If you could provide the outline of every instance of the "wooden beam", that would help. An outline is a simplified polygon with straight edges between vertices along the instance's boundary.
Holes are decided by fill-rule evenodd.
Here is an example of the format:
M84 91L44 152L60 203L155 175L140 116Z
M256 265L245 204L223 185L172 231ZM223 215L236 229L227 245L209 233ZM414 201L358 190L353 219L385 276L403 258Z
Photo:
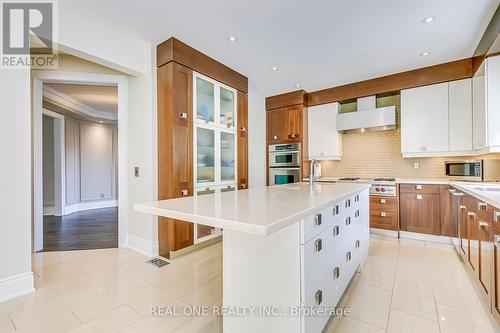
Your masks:
M473 63L472 58L465 59L418 69L350 84L321 90L308 93L308 106L318 105L384 93L422 86L463 79L473 76Z
M290 92L278 95L272 96L266 98L266 110L269 110L288 106L300 104L307 105L307 93L303 90L299 90Z
M245 93L248 93L248 78L219 62L173 37L170 38L157 46L157 67L160 67L172 61L180 64L202 74L212 78Z

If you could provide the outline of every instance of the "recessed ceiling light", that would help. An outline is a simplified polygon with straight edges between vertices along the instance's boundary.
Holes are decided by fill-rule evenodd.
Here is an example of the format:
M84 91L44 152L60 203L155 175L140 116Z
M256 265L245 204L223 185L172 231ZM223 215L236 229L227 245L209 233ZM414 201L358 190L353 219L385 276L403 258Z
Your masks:
M226 39L230 42L236 42L237 40L238 39L234 36L230 36Z
M297 88L300 88L301 86L301 84L300 83L296 83L294 86Z
M422 20L423 23L430 23L434 21L435 21L436 17L432 16L428 17L427 17Z
M276 66L272 66L271 69L273 71L277 71L278 69L278 67Z
M428 56L432 53L430 52L424 52L419 55L421 56Z
M104 121L100 121L98 122L102 124L103 122Z

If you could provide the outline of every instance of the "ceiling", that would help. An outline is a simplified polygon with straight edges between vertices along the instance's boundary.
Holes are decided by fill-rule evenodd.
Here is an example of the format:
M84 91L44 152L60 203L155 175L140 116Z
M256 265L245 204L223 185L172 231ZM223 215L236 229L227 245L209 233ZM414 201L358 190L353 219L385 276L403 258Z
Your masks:
M79 102L96 111L116 114L118 110L118 100L117 87L113 86L87 85L69 84L45 84L49 87Z
M208 0L203 1L189 0L180 1L158 0L141 1L133 0L66 0L58 3L66 11L70 10L116 26L124 33L133 35L156 44L173 36L247 76L253 89L265 96L298 89L295 85L300 84L307 92L468 57L472 55L486 27L499 4L500 0L277 0L270 1ZM432 15L437 20L426 24L421 20ZM228 36L235 36L238 40L233 43L228 41ZM271 66L278 66L278 71L272 71ZM420 56L424 52L432 52L427 56Z

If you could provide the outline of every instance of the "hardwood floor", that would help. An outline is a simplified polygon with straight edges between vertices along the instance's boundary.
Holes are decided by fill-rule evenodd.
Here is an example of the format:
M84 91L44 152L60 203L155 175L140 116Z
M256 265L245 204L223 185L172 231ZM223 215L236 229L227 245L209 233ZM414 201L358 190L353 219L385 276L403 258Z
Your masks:
M118 207L107 208L83 211L60 217L58 216L44 216L44 242L43 251L55 251L78 250L94 249L113 248L118 247Z

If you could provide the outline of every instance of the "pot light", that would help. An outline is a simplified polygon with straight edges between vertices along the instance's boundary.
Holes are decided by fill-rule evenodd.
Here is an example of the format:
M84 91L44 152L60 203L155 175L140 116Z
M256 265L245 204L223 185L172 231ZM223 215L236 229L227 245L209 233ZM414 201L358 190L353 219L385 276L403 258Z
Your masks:
M301 84L300 83L296 83L294 86L297 88L300 88L301 86Z
M276 66L272 66L271 69L273 71L277 71L278 69L278 67Z
M419 55L421 56L428 56L432 53L430 52L424 52Z
M432 16L428 17L427 17L422 20L423 23L429 23L433 22L436 18Z
M237 38L234 36L229 36L227 39L228 41L233 43L237 41Z

